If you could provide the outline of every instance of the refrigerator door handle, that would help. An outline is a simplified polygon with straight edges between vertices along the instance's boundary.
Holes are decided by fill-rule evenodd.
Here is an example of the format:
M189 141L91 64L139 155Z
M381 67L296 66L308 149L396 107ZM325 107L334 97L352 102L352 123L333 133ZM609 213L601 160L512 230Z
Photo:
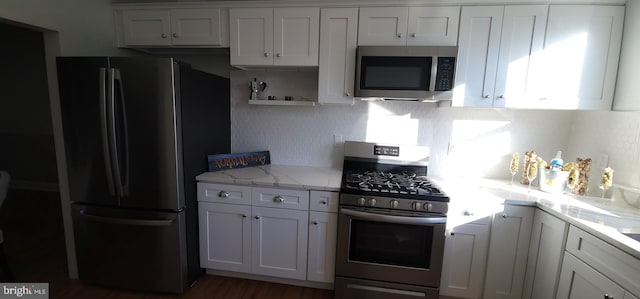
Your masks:
M107 116L108 112L107 101L108 94L107 87L107 78L108 76L106 68L100 68L100 79L100 113L102 142L107 181L107 186L110 195L115 196L115 188L110 150L108 118Z
M128 174L129 169L128 154L128 136L126 122L126 111L122 97L122 82L119 70L110 67L109 72L109 106L110 110L109 117L110 129L111 131L109 135L110 139L110 149L112 160L112 166L116 192L118 196L119 200L128 195ZM122 132L123 136L119 136L120 133L118 125L120 119L125 119ZM120 157L120 147L125 145L124 157ZM121 165L121 161L125 162L124 170L128 172L123 175ZM118 84L118 95L119 101L116 103L116 81ZM123 183L123 176L125 179L125 183Z
M86 219L98 222L113 224L127 225L138 226L169 226L173 224L174 220L172 219L143 219L121 218L115 218L103 216L95 215L89 213L85 210L80 210L80 215Z
M124 157L118 156L119 161L122 157L124 160L124 175L121 171L119 163L118 165L117 172L120 176L118 182L120 185L121 194L120 195L125 197L129 195L130 167L128 127L126 104L124 96L123 83L119 69L114 68L113 71L114 85L117 81L118 91L118 103L114 106L120 108L120 110L116 110L115 117L116 123L120 124L121 122L123 128L122 133L123 142L118 146L124 146ZM119 147L115 148L119 150Z

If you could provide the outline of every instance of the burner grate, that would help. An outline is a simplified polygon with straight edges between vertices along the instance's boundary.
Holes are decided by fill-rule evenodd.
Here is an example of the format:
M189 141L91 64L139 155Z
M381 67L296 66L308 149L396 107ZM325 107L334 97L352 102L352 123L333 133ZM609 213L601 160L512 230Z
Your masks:
M423 176L419 176L414 173L403 172L401 173L396 173L380 171L347 171L345 177L344 184L344 188L347 189L369 192L377 192L389 194L401 194L423 196L445 196L429 179Z

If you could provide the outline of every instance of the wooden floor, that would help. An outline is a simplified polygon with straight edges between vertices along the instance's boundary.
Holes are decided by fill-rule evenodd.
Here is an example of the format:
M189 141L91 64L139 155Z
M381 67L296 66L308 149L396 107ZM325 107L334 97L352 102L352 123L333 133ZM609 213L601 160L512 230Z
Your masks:
M29 191L10 189L6 200L0 211L0 227L4 234L4 252L14 274L17 282L49 282L51 298L131 299L196 298L277 298L291 299L300 298L323 299L333 298L333 292L328 290L315 289L258 281L207 275L200 278L193 288L179 295L136 292L89 285L77 280L68 279L67 265L60 205L58 193Z

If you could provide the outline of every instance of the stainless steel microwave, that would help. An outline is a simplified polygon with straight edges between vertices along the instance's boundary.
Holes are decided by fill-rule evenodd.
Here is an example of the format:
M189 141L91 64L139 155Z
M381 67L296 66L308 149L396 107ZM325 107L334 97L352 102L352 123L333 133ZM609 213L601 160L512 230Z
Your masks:
M355 97L365 99L404 100L429 101L449 100L452 96L457 49L455 46L362 46L357 48L357 58L355 90Z

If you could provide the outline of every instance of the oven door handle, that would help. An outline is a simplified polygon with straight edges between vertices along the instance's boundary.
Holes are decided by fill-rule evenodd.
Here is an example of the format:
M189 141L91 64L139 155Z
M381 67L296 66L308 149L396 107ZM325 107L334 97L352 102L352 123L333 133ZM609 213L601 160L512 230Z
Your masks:
M446 224L446 217L415 217L395 216L366 212L357 211L355 210L342 208L339 213L349 216L358 218L364 220L392 223L405 224L415 224L419 225L430 224Z

